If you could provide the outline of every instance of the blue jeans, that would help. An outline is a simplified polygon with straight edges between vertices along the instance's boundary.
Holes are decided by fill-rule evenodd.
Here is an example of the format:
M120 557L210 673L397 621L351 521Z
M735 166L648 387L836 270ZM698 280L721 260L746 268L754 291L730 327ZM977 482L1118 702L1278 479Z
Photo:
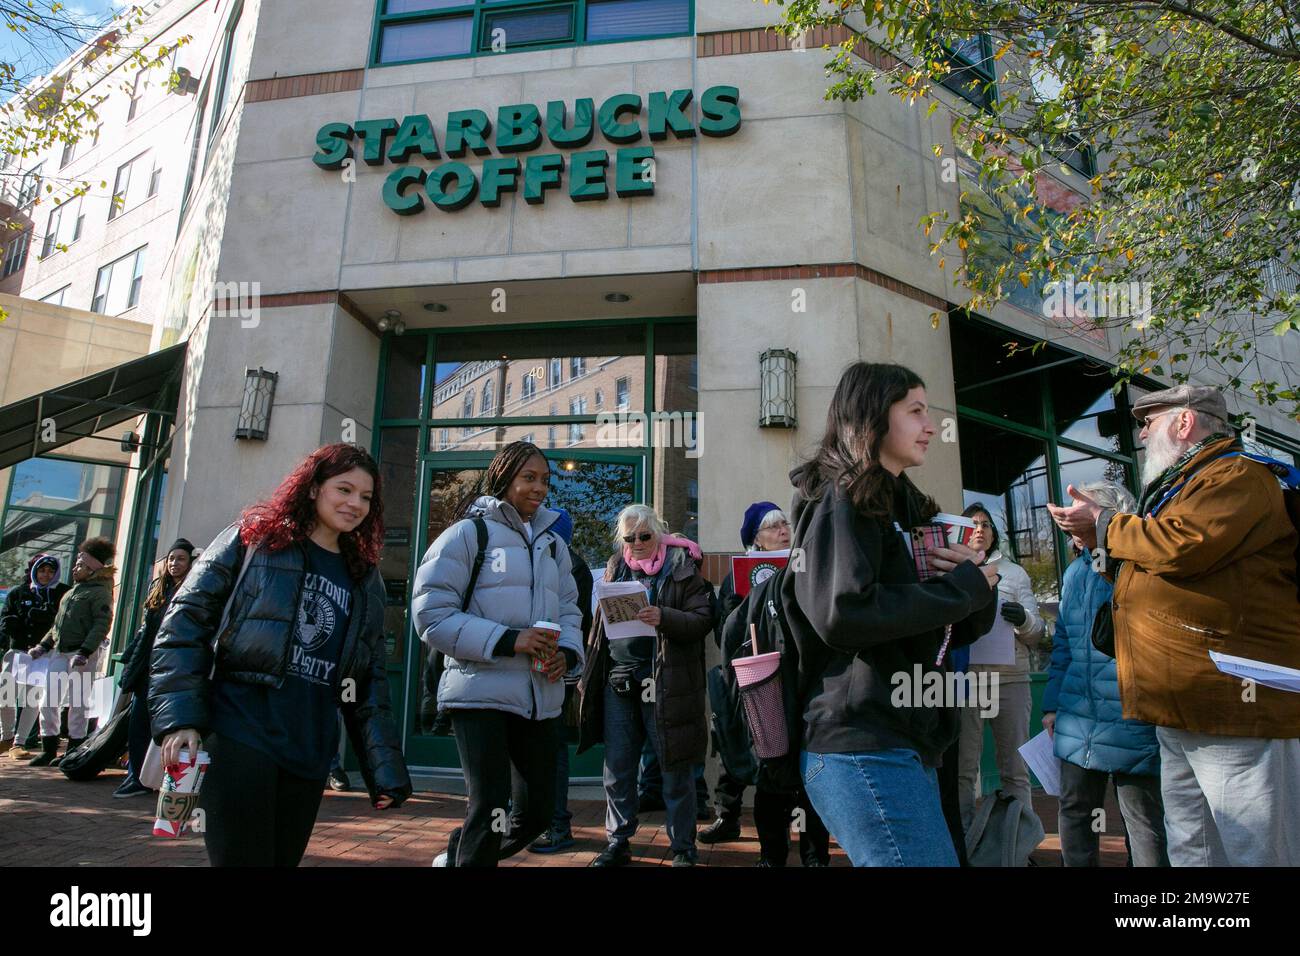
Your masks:
M936 770L923 765L916 751L900 748L852 753L801 752L801 772L809 799L832 835L848 855L854 866L906 866L923 867L958 866L958 860L941 807Z
M639 770L638 793L643 797L647 796L662 797L662 771L651 740L647 739L642 751ZM693 766L697 807L700 812L708 812L711 800L705 776L705 765L701 763Z
M637 828L637 783L640 758L646 738L656 741L653 703L642 702L639 692L630 697L620 697L607 684L604 690L604 742L605 746L604 785L607 801L607 837L609 842L626 846ZM666 828L673 853L694 851L696 808L693 767L663 768L663 797L667 811Z

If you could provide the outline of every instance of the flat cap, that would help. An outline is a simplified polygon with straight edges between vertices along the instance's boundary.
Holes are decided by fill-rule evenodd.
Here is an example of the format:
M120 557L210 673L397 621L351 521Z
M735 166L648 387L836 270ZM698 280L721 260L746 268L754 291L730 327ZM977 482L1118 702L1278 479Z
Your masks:
M1138 399L1132 409L1134 417L1141 421L1153 410L1159 408L1187 408L1213 416L1227 422L1229 418L1225 400L1220 390L1210 386L1185 384L1150 393Z

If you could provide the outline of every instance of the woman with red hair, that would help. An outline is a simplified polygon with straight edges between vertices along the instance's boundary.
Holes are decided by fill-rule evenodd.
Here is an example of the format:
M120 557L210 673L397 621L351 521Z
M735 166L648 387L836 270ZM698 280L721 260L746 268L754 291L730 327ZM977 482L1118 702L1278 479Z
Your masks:
M212 865L298 865L309 841L337 742L340 710L375 809L399 805L412 791L389 704L383 624L385 593L377 566L383 531L380 473L371 455L353 445L337 442L309 455L267 500L251 507L207 548L173 598L159 628L151 663L149 697L153 737L162 745L164 765L177 762L182 747L194 755L202 744L212 761L199 798L205 814L205 843Z

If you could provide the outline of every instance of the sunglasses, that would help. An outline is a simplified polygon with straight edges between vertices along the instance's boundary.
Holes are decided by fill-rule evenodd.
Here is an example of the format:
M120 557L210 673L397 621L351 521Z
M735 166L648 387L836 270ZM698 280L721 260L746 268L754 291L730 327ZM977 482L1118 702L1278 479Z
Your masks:
M629 534L622 536L622 540L626 543L632 543L636 541L643 543L650 541L654 537L653 533L645 532L647 533L633 534Z

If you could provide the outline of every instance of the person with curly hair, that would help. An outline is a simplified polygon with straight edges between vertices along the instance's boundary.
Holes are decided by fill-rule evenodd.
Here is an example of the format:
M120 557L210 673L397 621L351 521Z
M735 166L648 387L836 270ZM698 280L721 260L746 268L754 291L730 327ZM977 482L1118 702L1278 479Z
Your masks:
M372 456L349 443L335 443L312 452L264 502L251 506L206 549L170 602L159 628L150 666L149 705L154 740L162 746L164 766L176 762L183 747L193 754L204 745L212 762L200 794L206 848L212 865L297 866L310 839L333 755L338 746L340 711L374 808L398 807L413 791L389 703L384 628L385 591L376 565L384 534L380 473Z

